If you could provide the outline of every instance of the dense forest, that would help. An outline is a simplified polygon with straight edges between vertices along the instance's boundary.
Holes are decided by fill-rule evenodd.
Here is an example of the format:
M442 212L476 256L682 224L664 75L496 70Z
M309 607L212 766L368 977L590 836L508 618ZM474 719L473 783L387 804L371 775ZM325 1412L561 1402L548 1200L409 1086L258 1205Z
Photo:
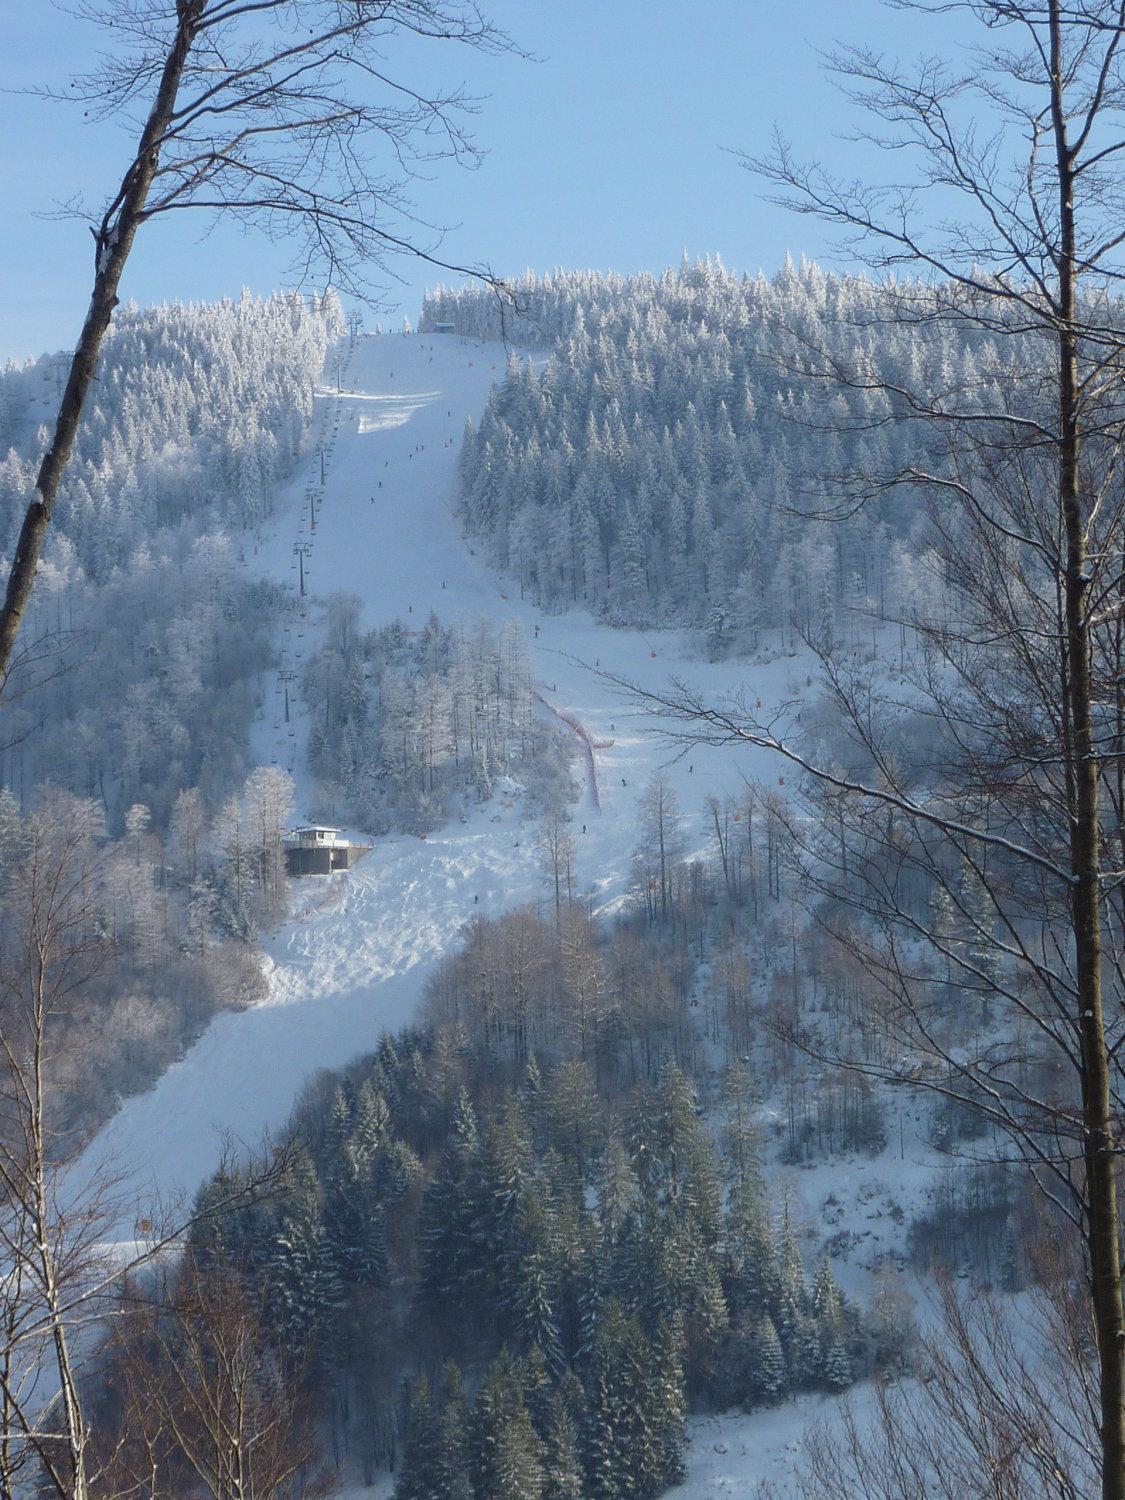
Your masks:
M255 935L285 914L288 901L280 841L292 801L292 782L278 768L253 766L250 731L279 620L294 602L247 567L257 531L300 457L328 344L344 329L339 300L332 292L322 298L282 297L121 310L103 351L99 380L60 499L26 630L31 645L6 682L1 782L0 967L14 996L21 988L20 946L39 942L51 951L44 983L54 996L46 1033L55 1149L66 1153L127 1094L147 1085L201 1032L216 1009L253 1003L265 993ZM57 360L45 357L0 373L0 510L5 526L0 552L10 552L46 431L38 425L56 395Z
M805 1220L766 1186L759 1097L771 1074L763 1052L748 1069L738 1061L724 1015L708 1044L698 1003L701 974L673 924L653 927L642 910L601 932L578 902L564 902L555 915L521 910L495 922L480 919L434 979L418 1028L380 1041L377 1051L312 1084L285 1134L289 1154L280 1188L228 1212L212 1212L193 1233L184 1277L231 1285L255 1316L258 1347L276 1351L337 1461L395 1469L397 1500L569 1500L656 1496L681 1475L687 1412L774 1403L795 1390L840 1391L869 1369L898 1367L909 1342L909 1312L889 1281L866 1311L843 1296L827 1257L801 1248L811 1238ZM206 1187L196 1208L203 1213L236 1197L253 1170L227 1167ZM160 1385L163 1353L147 1346L145 1379ZM139 1351L127 1337L107 1358L135 1362ZM862 1135L843 1132L835 1149L853 1151ZM732 1061L715 1068L713 1044Z
M143 802L159 830L166 830L178 793L197 787L213 813L251 769L248 737L258 677L271 659L273 631L287 602L282 592L241 568L280 482L291 474L300 454L329 341L345 326L337 296L309 299L291 296L121 310L105 345L98 382L59 501L27 631L37 646L9 683L0 776L27 808L38 784L48 782L99 802L112 832L120 833L127 808ZM0 373L0 514L4 519L0 555L10 554L46 433L40 425L56 393L56 360L46 357Z
M877 369L880 382L916 384L952 402L970 392L984 402L1011 350L952 321L896 320L887 292L866 278L830 275L814 265L791 266L771 279L730 274L717 261L687 265L658 277L569 273L519 280L512 288L519 314L504 317L493 301L471 287L428 294L420 329L447 321L463 334L510 338L516 345L547 351L545 364L513 358L477 427L467 432L461 461L467 529L486 538L498 565L519 577L520 588L545 607L561 610L578 601L613 624L650 626L672 622L703 628L711 655L754 648L778 626L790 646L800 634L850 642L870 638L870 616L893 612L935 585L916 565L923 508L918 493L903 485L828 528L809 518L838 504L845 475L890 473L924 457L927 441L865 374ZM837 359L855 380L815 381L797 372L817 360Z
M416 630L400 621L365 633L361 626L359 600L332 600L322 644L310 657L303 674L302 693L310 715L308 762L319 778L319 795L328 816L344 816L373 834L394 829L426 832L472 801L487 801L497 775L512 775L525 788L533 806L563 808L576 796L570 768L572 737L536 716L530 661L518 623L512 620L499 629L487 619L445 627L432 613Z

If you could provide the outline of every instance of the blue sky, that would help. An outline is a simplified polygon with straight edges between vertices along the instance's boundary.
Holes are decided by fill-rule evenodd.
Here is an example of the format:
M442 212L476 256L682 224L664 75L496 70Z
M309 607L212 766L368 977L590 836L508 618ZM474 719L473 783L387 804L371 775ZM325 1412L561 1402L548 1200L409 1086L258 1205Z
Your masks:
M443 249L453 261L487 262L502 275L557 266L656 271L681 256L716 253L738 270L773 270L787 251L825 258L830 251L817 224L771 207L729 151L759 149L777 122L804 153L841 162L849 149L836 138L849 124L845 105L822 75L817 51L837 40L875 40L911 55L931 42L918 19L889 11L876 0L699 0L692 6L661 0L483 0L487 13L538 60L443 50L434 60L435 75L483 97L473 135L488 154L475 172L444 164L412 194L421 214L450 228ZM119 177L129 146L122 126L84 124L80 110L8 92L0 95L0 168L6 224L0 238L0 359L69 346L81 321L89 286L92 242L83 224L39 217L78 193L94 204ZM144 304L172 297L199 299L287 285L284 250L227 226L204 236L205 221L184 218L143 228L126 274L123 293ZM0 55L7 89L44 81L60 86L89 53L91 35L45 0L0 0ZM416 313L422 289L435 278L429 268L402 262L403 284L387 289L399 317Z

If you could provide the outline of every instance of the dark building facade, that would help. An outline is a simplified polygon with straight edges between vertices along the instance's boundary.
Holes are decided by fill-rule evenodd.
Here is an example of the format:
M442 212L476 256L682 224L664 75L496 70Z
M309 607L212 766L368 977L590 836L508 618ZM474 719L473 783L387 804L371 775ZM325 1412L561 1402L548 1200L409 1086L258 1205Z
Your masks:
M372 844L360 844L341 838L338 829L324 826L297 828L284 844L287 874L291 876L316 875L327 875L339 870L348 870L371 850Z

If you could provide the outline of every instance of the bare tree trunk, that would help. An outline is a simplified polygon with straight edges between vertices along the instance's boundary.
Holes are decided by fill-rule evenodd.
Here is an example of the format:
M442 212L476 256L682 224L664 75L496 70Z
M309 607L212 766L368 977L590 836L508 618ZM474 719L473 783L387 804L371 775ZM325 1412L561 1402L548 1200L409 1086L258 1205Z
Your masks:
M1065 591L1066 659L1071 715L1071 750L1075 796L1071 841L1072 909L1082 1063L1083 1150L1087 1180L1091 1297L1098 1348L1103 1456L1102 1500L1122 1500L1125 1495L1125 1406L1123 1384L1125 1329L1119 1237L1112 1093L1103 1009L1098 760L1094 739L1090 633L1087 605L1089 587L1080 470L1081 445L1076 317L1076 273L1073 158L1064 106L1063 46L1059 0L1050 0L1052 119L1055 144L1061 233L1059 261L1059 504L1065 532Z
M117 303L119 283L144 211L159 159L162 140L170 124L183 72L206 0L177 0L178 23L176 34L168 52L157 95L142 134L139 149L97 233L94 285L89 308L73 358L49 447L40 465L34 498L24 516L0 614L0 684L8 670L18 632L28 604L44 540L63 474L69 461L84 406L95 375L100 350Z
M32 1086L35 1102L30 1121L33 1153L30 1165L34 1175L28 1186L31 1200L31 1217L36 1238L43 1303L50 1325L55 1367L59 1385L58 1399L62 1409L68 1461L71 1500L85 1500L88 1492L86 1456L88 1434L77 1382L55 1258L48 1191L48 1170L43 1108L44 1093L43 1060L45 1008L40 1011L32 1077Z

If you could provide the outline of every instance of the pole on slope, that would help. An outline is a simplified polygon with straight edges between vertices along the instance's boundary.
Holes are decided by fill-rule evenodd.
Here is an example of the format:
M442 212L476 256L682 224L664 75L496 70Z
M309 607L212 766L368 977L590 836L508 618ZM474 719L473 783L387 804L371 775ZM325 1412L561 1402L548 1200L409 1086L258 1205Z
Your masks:
M302 597L306 595L305 576L305 557L311 549L308 543L299 543L294 545L294 553L298 556L299 574L299 593Z

